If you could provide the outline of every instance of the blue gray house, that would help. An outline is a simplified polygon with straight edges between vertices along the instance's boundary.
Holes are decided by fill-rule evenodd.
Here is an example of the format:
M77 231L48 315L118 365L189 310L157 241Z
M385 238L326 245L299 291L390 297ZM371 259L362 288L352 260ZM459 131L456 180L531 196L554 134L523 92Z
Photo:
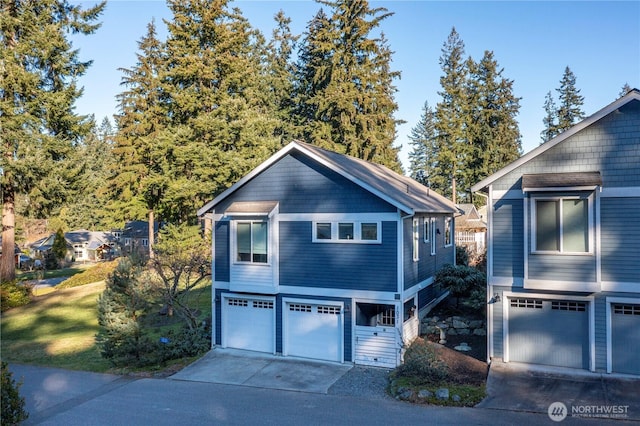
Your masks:
M588 371L640 375L640 91L632 90L626 95L472 187L472 191L479 192L488 198L488 355L492 361L514 362L579 369Z
M434 274L443 264L454 263L454 213L459 212L452 202L414 181L383 167L296 141L286 146L250 173L198 211L198 215L212 222L213 276L213 341L215 345L288 356L389 367L394 367L401 362L402 348L418 336L419 314L444 295L433 287Z

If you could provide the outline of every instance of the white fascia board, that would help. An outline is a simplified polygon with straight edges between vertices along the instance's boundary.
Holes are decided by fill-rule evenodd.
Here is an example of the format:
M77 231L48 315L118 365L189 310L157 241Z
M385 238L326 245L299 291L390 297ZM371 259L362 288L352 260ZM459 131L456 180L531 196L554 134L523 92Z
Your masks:
M489 185L534 158L550 149L611 113L628 103L634 100L640 101L640 92L634 90L629 92L624 96L618 99L585 119L549 141L544 143L498 171L479 182L471 187L471 192L480 192Z

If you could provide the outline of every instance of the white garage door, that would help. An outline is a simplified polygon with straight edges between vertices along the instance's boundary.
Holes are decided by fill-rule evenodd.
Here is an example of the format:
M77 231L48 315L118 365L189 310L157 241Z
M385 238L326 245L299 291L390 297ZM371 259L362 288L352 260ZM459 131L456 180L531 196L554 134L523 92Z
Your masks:
M253 351L275 353L275 312L274 308L275 300L271 299L240 297L224 297L222 311L222 347L251 350Z
M343 362L343 326L341 306L324 303L287 302L284 311L284 355Z

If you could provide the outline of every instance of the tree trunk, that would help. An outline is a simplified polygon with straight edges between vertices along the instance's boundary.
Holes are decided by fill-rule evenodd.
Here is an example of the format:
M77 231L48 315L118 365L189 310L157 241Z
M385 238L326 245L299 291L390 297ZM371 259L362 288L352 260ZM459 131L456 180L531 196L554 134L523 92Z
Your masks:
M153 245L154 247L154 231L155 227L154 222L154 210L150 209L149 211L148 218L148 240L149 258L152 259L154 258Z
M2 223L2 256L0 259L0 282L11 281L15 279L15 222L14 199L14 191L6 187L3 188Z

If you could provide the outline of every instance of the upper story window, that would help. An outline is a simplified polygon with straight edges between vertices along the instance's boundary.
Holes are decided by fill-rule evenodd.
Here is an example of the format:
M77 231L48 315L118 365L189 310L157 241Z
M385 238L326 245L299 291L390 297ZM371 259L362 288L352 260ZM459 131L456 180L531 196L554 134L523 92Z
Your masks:
M144 238L142 239L141 240L141 245L144 247L148 247L149 243L148 245L148 239Z
M357 243L381 243L380 222L338 221L340 222L314 222L313 227L313 242L334 242Z
M590 218L589 199L584 197L555 197L553 198L532 198L532 248L534 252L563 253L590 253Z
M424 219L423 228L423 235L424 241L425 243L429 243L431 238L431 218L426 218Z
M428 221L430 221L430 229L429 229L431 236L430 235L431 251L431 255L435 255L436 253L436 234L437 230L436 223L436 218L432 218Z
M444 238L445 242L444 243L445 247L450 246L453 244L453 221L451 217L447 217L446 219L445 217L445 234Z
M240 221L236 223L236 262L263 263L267 263L268 259L268 229L267 222L263 221Z

